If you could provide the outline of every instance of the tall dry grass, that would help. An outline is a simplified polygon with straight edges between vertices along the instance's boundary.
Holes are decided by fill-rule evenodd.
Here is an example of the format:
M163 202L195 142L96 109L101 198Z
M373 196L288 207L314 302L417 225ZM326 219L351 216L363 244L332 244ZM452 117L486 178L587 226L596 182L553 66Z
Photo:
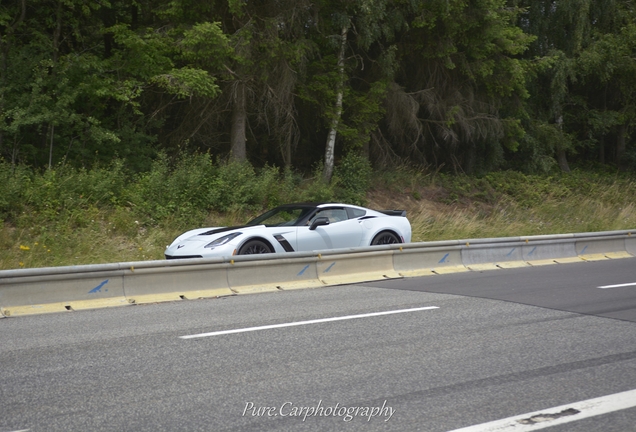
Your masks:
M584 175L578 174L585 183L578 185L571 177L561 181L550 179L546 189L546 179L529 177L527 187L533 189L533 182L539 183L534 189L543 191L528 201L527 196L504 193L495 189L486 192L469 188L467 193L458 195L456 191L446 190L446 197L455 193L454 199L443 198L436 201L423 199L410 206L409 215L413 230L413 241L443 240L519 236L636 229L636 206L633 201L635 186L630 178L600 177L593 183ZM430 184L420 188L420 194L426 195L426 190L432 188Z

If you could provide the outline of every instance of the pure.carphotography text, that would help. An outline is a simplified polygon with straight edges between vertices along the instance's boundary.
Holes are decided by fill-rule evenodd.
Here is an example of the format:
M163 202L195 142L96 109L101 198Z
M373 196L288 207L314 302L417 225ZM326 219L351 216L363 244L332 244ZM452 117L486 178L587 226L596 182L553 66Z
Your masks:
M386 400L379 406L345 406L338 403L331 405L324 404L323 400L319 400L315 405L301 405L288 401L278 405L257 405L253 402L246 402L245 406L242 413L243 417L249 416L254 417L293 417L300 418L303 422L312 417L340 417L344 422L349 422L358 417L370 421L375 418L382 418L386 422L392 418L396 410L392 407L388 406Z

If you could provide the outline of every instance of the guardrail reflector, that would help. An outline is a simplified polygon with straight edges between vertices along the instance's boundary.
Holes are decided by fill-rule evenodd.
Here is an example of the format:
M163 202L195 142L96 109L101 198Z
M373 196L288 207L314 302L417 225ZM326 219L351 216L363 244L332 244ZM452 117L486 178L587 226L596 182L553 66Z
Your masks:
M580 255L580 259L587 261L599 261L608 259L605 254L601 253L597 253L599 254L590 254Z
M432 269L432 271L436 274L446 274L453 273L466 272L470 271L468 268L462 265L463 266L450 266L440 267Z
M568 263L572 263L581 262L584 260L579 256L575 257L572 257L556 258L553 260L557 263L561 264Z
M634 256L633 255L627 252L608 252L604 254L607 258L612 259L632 258Z
M435 275L434 271L433 270L435 269L417 269L413 270L408 270L400 271L399 274L404 277L414 277L427 276L431 276Z
M503 269L515 268L526 267L530 265L524 261L510 261L508 262L501 262L497 263L497 266Z
M0 308L0 313L5 316L10 317L61 312L65 312L75 310L83 310L122 306L128 305L127 300L123 297L107 298L89 300L73 301L58 303L54 303L30 305L22 305L12 306L4 308Z
M468 269L474 271L496 270L500 269L496 263L485 263L481 264L471 264L467 266Z
M182 297L186 299L191 300L203 298L213 298L225 296L229 296L235 294L228 288L217 288L219 289L199 290L187 291L182 294Z

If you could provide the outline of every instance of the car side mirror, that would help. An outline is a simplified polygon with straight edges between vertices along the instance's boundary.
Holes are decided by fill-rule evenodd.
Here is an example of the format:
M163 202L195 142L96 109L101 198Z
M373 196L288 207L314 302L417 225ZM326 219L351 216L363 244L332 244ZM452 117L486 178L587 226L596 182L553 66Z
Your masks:
M329 225L329 219L326 217L319 217L314 220L309 229L310 230L315 230L318 226L322 226Z

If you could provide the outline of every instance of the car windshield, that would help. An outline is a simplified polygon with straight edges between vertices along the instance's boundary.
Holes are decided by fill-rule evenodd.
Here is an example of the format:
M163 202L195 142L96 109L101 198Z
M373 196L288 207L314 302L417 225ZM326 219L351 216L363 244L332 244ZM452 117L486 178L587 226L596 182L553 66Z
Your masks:
M260 225L271 226L293 226L297 225L306 218L306 216L314 210L314 207L300 206L297 207L289 206L275 208L269 211L247 223L248 226Z

